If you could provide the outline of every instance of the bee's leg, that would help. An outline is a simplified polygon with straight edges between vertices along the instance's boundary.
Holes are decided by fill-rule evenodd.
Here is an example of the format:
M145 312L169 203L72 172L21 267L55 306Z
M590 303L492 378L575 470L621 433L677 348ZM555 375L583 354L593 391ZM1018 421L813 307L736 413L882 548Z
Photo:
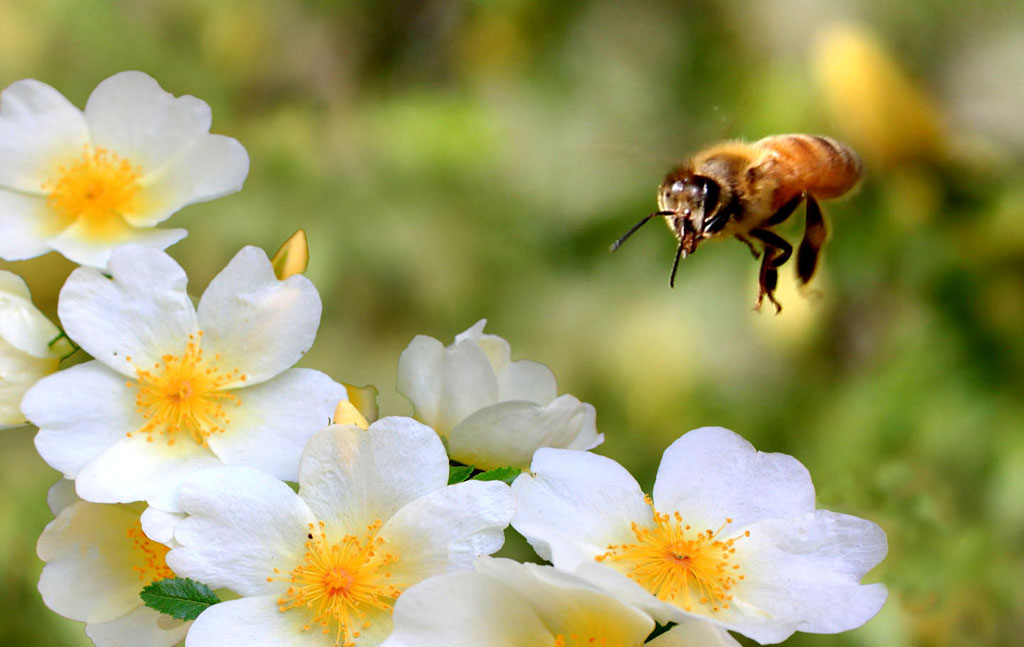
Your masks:
M736 234L735 237L738 240L742 242L749 248L752 255L755 259L759 259L762 253L758 250L756 248L751 240L745 236L740 234Z
M777 268L784 264L792 255L792 246L782 238L770 231L762 229L755 229L750 232L751 235L764 243L764 255L762 259L759 276L759 292L755 308L758 312L765 296L775 305L777 314L782 311L781 304L774 298L774 291L777 285L778 274Z
M807 200L805 233L797 251L797 273L801 283L806 284L812 277L817 266L821 247L824 243L827 236L827 228L817 201L813 197L808 195Z
M763 226L768 227L772 227L781 223L788 219L795 211L798 206L805 199L805 194L800 193L781 206L780 208L765 221Z

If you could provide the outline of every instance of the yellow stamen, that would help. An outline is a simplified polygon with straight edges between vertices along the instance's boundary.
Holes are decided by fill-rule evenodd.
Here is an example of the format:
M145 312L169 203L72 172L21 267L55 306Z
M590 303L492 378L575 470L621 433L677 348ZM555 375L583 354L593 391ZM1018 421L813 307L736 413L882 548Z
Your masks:
M274 569L275 576L268 577L268 581L287 581L292 584L278 601L280 613L303 607L313 611L312 621L303 625L303 630L310 630L314 624L320 626L324 634L334 634L334 647L353 647L355 638L371 625L366 616L369 610L376 609L390 612L401 591L389 583L390 573L387 568L399 558L395 554L381 552L384 541L378 534L383 522L377 519L369 526L363 540L351 535L344 536L339 543L330 543L324 531L324 523L310 524L306 543L305 563L294 568L288 576L281 576L278 569Z
M215 433L223 432L230 423L225 406L232 404L236 407L242 403L238 396L227 390L247 377L238 369L222 370L218 365L221 357L217 354L210 361L205 357L201 347L202 331L189 336L185 350L181 356L165 355L150 369L134 366L138 382L127 382L127 386L137 388L136 408L146 421L137 431L128 433L129 437L138 432L147 434L147 440L152 441L155 435L165 436L170 446L177 442L178 432L187 432L190 438L199 445L208 446L208 437Z
M728 608L733 596L731 591L744 577L738 564L729 562L735 552L734 543L750 533L722 540L718 538L731 519L714 531L710 529L699 531L684 523L681 513L666 514L657 512L648 497L647 502L652 507L654 527L642 526L634 522L631 527L637 543L608 546L608 552L598 556L597 561L607 562L623 572L661 600L672 602L687 611L692 611L695 602L715 612Z
M43 184L42 189L47 192L47 204L60 216L61 224L65 227L79 222L89 235L99 238L109 238L125 228L124 215L135 213L139 210L140 169L110 150L86 145L81 156L69 164L60 166L55 177Z
M138 579L146 583L168 578L175 578L175 573L166 565L166 555L169 550L167 546L151 540L144 534L140 522L136 521L134 525L128 528L126 535L132 542L137 563L132 564L131 569L138 573Z

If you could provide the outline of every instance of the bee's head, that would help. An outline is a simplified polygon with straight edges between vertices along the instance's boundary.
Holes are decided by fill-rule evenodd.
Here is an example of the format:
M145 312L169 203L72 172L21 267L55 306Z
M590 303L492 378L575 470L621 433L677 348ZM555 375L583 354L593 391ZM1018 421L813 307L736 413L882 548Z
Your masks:
M704 176L694 174L678 169L668 174L659 188L658 195L659 211L665 214L665 218L680 241L685 253L692 253L699 242L717 230L709 226L715 221L713 217L718 209L721 191L720 186L716 181Z

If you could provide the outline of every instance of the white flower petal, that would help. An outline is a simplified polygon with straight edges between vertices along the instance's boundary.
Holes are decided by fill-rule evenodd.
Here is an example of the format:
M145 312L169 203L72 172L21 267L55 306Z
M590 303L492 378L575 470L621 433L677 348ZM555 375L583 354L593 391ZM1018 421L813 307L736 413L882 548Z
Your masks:
M314 341L321 314L321 301L315 288L308 278L297 274L283 281L278 280L265 253L257 247L244 247L209 284L198 305L198 320L204 332L204 346L220 354L225 365L240 369L247 376L245 384L257 384L277 375L298 361Z
M37 358L12 347L0 338L0 392L0 429L19 426L26 423L27 417L23 412L20 405L26 393L44 377L57 371L59 363L58 358Z
M394 584L400 588L407 587L428 577L453 570L470 569L475 559L481 555L488 555L498 550L504 542L504 531L511 519L516 505L508 485L497 481L468 481L432 492L406 505L385 523L380 534L399 558L391 570Z
M88 223L78 222L66 228L59 234L49 239L48 244L68 259L80 264L98 268L107 268L111 254L118 246L131 244L139 245L157 250L162 250L181 240L188 234L185 229L159 229L151 228L139 229L127 226L121 227L115 234L99 239L90 231Z
M510 349L507 344L501 345L502 338L492 335L486 335L490 340L490 344L484 344L489 348L487 354L489 361L493 361L495 366L502 368L508 363L510 356ZM475 345L479 345L481 338L484 337L483 330L487 323L487 319L480 319L469 328L455 336L454 343L455 344L465 341Z
M147 212L126 216L126 220L136 226L150 226L160 222L187 205L212 200L241 190L249 170L249 159L245 148L235 139L220 135L205 135L174 159L144 179L147 203L150 208Z
M182 154L198 140L208 133L212 120L211 110L204 101L188 95L177 98L162 89L156 80L144 73L136 71L125 71L114 75L99 83L88 99L84 113L95 145L111 150L142 169L144 183L150 173L159 171L165 164Z
M733 638L727 631L709 622L695 619L687 622L682 622L649 642L645 643L645 647L741 647L740 643Z
M438 419L432 423L425 421L437 430L442 430L446 433L472 413L497 401L498 395L497 379L486 355L478 345L468 340L461 340L457 338L456 343L445 350L442 374L443 388L438 411Z
M12 261L35 257L51 251L49 240L60 229L61 224L56 216L46 205L44 198L12 192L0 188L0 246L0 258Z
M578 632L587 637L600 638L613 645L641 645L654 628L655 623L647 614L612 597L572 574L552 567L533 564L520 564L510 560L482 558L477 561L477 569L516 591L533 606L537 614L553 633L567 636Z
M90 139L82 113L55 89L44 83L31 79L13 82L0 95L0 186L31 195L44 195L42 185L53 176L59 165L71 156L79 155Z
M629 527L632 522L651 518L652 513L636 480L620 465L611 459L587 452L560 449L542 448L536 452L531 468L533 475L524 472L513 483L512 488L518 506L512 525L529 540L536 534L533 529L546 528L588 545L601 552L609 545L631 541L633 537ZM556 562L556 566L572 570L572 566Z
M482 319L465 331L456 335L454 343L458 343L465 340L480 347L487 357L494 373L499 374L511 363L511 349L509 344L503 337L482 333L488 320Z
M442 387L442 374L445 354L443 344L430 336L417 335L401 353L397 369L396 390L407 398L413 405L416 417L424 421L433 421L438 419Z
M220 603L205 610L193 623L186 638L185 647L223 647L241 645L248 647L334 647L334 635L323 634L319 625L303 632L303 625L310 617L300 609L283 612L278 611L277 595L259 595Z
M125 533L138 522L138 510L125 506L102 505L79 501L63 510L43 531L37 545L37 554L46 564L40 577L39 589L45 603L57 613L76 620L90 622L104 622L121 616L142 604L137 595L142 587L137 572L133 571L132 541Z
M313 435L303 453L299 470L300 494L318 518L326 523L329 534L363 534L367 524L377 519L385 521L406 504L424 495L447 486L448 460L440 440L431 429L409 418L387 417L375 422L365 431L353 426L333 426Z
M187 516L183 512L170 512L149 506L141 514L140 521L143 532L151 539L165 545L174 547L178 544L174 538L174 531L178 523Z
M585 411L585 419L580 433L572 443L566 449L570 449L584 451L592 449L602 444L604 440L604 435L597 432L596 425L596 411L594 406L588 403L583 403Z
M887 550L886 534L875 523L852 516L820 510L795 518L764 520L750 527L750 535L737 544L737 563L741 564L746 577L736 594L742 601L768 613L774 622L787 625L790 630L824 633L837 633L861 626L879 611L887 598L886 587L881 584L860 585L859 580L885 557ZM731 621L739 631L761 641L760 636L780 641L789 635L760 633L755 630L756 618L750 618L748 627L741 627L736 620Z
M540 620L528 600L494 578L475 572L459 572L431 578L404 592L395 605L394 614L395 629L382 647L482 647L518 647L554 644L554 637Z
M18 350L38 358L50 358L59 357L50 349L50 342L60 334L60 330L32 304L27 285L22 278L10 272L0 270L0 278L4 282L0 289L0 338Z
M505 369L498 373L498 400L524 400L544 405L552 401L557 396L557 385L554 375L548 367L541 363L529 360L518 360L509 364Z
M689 432L673 443L664 453L652 493L656 510L663 513L680 512L689 523L716 528L730 518L734 521L730 528L740 528L764 518L796 516L815 509L814 490L809 473L795 458L784 454L759 452L741 436L724 428L706 427Z
M0 270L0 297L11 297L31 302L31 292L25 280L13 272L6 270Z
M641 609L650 615L660 624L666 624L670 622L688 622L700 617L689 614L674 604L657 598L631 578L605 563L598 562L592 558L578 563L571 569L572 573L623 602Z
M208 449L186 439L171 446L161 437L150 442L144 434L120 439L85 466L76 477L76 488L79 495L86 500L107 503L128 502L144 500L157 507L170 511L177 511L174 507L175 491L182 480L192 472L223 465Z
M86 635L92 640L97 647L138 647L142 645L149 647L172 647L184 639L192 623L173 619L145 606L140 606L127 614L109 622L87 624L85 628Z
M94 269L79 268L72 272L61 292L58 313L68 335L95 358L124 375L135 377L134 366L152 367L167 353L178 354L184 351L188 336L198 331L195 312L186 292L187 277L181 267L163 252L136 245L117 248L111 256L109 266L112 280Z
M227 465L246 465L258 468L282 480L297 481L299 460L306 443L313 434L327 425L339 402L346 397L345 389L321 372L310 369L288 369L271 381L235 391L240 401L239 406L230 412L231 423L225 432L211 435L208 439L209 447Z
M285 483L255 469L246 467L224 467L196 473L180 486L177 505L190 515L175 527L175 540L180 544L167 554L167 563L179 576L190 577L216 588L225 587L245 596L278 595L287 587L279 582L267 582L277 567L284 577L303 560L304 543L311 524L317 521L309 508Z
M452 458L481 469L490 469L507 465L524 468L529 465L535 451L541 447L567 448L583 430L588 415L582 402L570 395L562 395L545 406L533 402L519 401L501 402L476 411L452 429L449 436L449 450Z
M48 489L47 496L47 504L52 513L56 517L64 509L68 507L72 504L80 500L75 491L74 481L70 479L61 478Z
M476 342L485 321L480 321L472 328L457 335L455 344L442 349L438 340L418 335L403 352L399 359L397 389L413 404L417 418L429 425L443 437L457 424L475 411L496 402L498 397L498 382L488 356Z
M100 362L90 361L58 372L42 379L22 399L22 409L28 419L40 429L34 440L37 450L46 462L69 478L76 478L87 463L125 437L126 431L138 428L142 422L135 408L133 392L126 386L124 378L103 366Z

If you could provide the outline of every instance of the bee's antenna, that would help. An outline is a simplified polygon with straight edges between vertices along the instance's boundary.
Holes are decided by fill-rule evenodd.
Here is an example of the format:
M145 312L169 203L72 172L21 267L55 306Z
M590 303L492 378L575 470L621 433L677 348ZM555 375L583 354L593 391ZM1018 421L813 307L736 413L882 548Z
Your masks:
M676 253L672 269L670 276L670 288L674 288L674 282L680 258L687 256L684 248L684 244L681 240Z
M657 211L659 212L654 212L644 217L610 246L610 252L616 251L627 238L628 238L643 225L655 216L660 216L673 215L674 212L668 211Z

